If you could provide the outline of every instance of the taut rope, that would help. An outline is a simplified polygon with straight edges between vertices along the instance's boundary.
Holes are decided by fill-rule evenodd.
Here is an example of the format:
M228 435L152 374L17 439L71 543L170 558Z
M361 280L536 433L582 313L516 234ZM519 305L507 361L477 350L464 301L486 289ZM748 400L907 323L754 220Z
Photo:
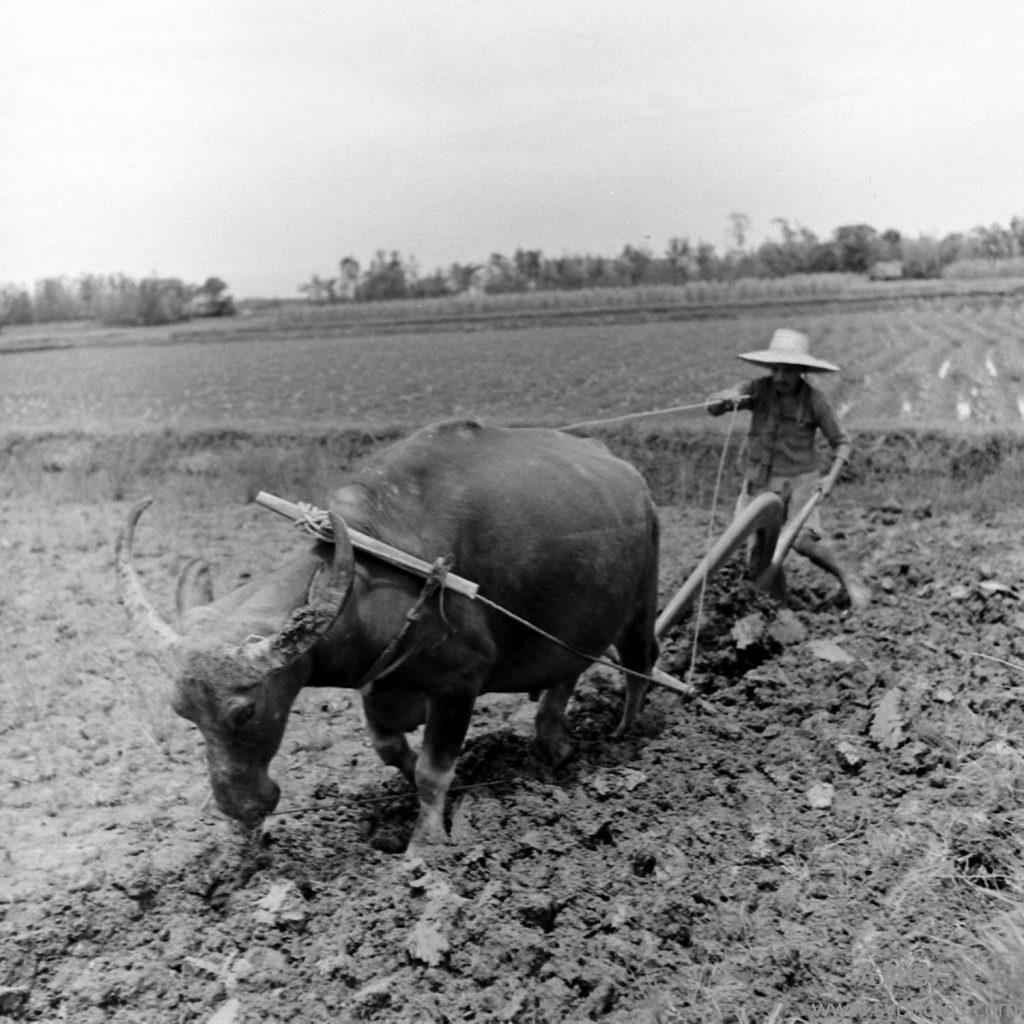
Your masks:
M699 403L670 407L606 418L579 422L555 428L559 430L566 431L584 427L594 426L672 413L706 408L712 403L705 401Z
M706 547L710 546L714 534L716 510L720 491L726 457L737 413L736 405L734 404L730 417L717 471L709 519L706 543ZM688 674L688 679L692 679L699 645L699 633L701 625L705 595L709 576L705 574L702 579L694 621L694 633L690 664Z

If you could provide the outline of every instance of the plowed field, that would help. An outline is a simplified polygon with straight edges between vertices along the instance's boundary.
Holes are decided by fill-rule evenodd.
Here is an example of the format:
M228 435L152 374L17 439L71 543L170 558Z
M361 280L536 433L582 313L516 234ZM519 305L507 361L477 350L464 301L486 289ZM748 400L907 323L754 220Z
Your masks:
M619 684L604 669L589 672L569 713L580 751L564 769L552 772L530 753L530 705L520 698L484 698L478 708L451 808L452 845L421 861L400 854L416 811L406 784L374 760L352 695L331 691L301 694L274 769L285 795L257 850L242 851L209 803L199 735L167 710L157 667L135 653L113 590L111 541L126 505L64 503L42 514L31 500L0 504L0 541L5 557L0 938L0 1014L15 1020L93 1022L437 1021L608 1022L1014 1020L1021 1011L1022 787L1020 672L979 655L1024 660L1019 512L979 521L926 506L841 503L830 512L844 555L859 562L876 600L859 616L832 607L822 578L793 563L793 583L810 610L782 613L751 593L731 568L707 594L703 635L694 653L691 621L670 638L663 664L684 676L692 660L702 703L688 703L663 690L653 694L637 734L617 743L607 738L619 712ZM216 567L219 592L272 564L300 540L253 505L210 504L174 510L159 506L139 542L140 566L166 609L173 576L185 556L200 550ZM663 594L670 595L706 546L706 515L664 507Z
M82 337L90 341L53 351L18 351L18 328L3 332L0 420L11 430L122 432L129 429L189 429L215 427L378 427L399 423L411 427L453 416L479 416L493 421L558 425L702 402L712 391L755 375L756 369L735 359L737 353L764 348L774 328L784 322L809 332L815 353L840 365L841 373L815 377L850 425L1018 427L1024 422L1024 297L907 301L888 309L821 310L802 308L738 317L504 328L500 325L420 334L332 333L328 327L283 335L249 321L205 339L183 329L154 345L138 332ZM675 414L675 421L701 416L696 412ZM53 338L63 345L74 333Z
M273 771L284 793L258 844L243 848L211 805L199 734L170 712L161 668L137 652L116 597L112 543L130 502L150 490L159 498L138 536L138 566L166 613L177 571L196 553L213 564L218 594L283 561L303 540L248 500L258 488L313 502L337 482L338 467L407 427L456 414L557 425L697 401L748 373L734 354L763 345L779 318L762 315L411 335L261 335L254 326L242 341L169 337L161 346L103 337L90 346L0 355L0 567L0 1019L75 1024L238 1024L346 1021L661 1024L1024 1020L1024 709L1024 573L1018 429L1024 415L1024 305L1013 295L988 300L913 302L852 312L793 308L785 321L812 332L818 353L844 368L821 382L856 433L859 455L825 511L837 547L872 589L872 605L857 615L836 606L826 581L792 555L786 569L805 610L784 612L751 591L734 563L708 589L697 639L694 616L667 639L662 666L696 683L696 700L655 691L633 736L611 742L622 692L610 669L588 671L569 710L578 754L555 772L532 755L530 702L506 697L480 700L449 809L452 843L419 860L403 854L416 806L405 782L375 760L353 695L335 690L301 693ZM645 472L662 507L662 604L673 594L725 522L707 525L722 433L695 438L659 419L607 439Z

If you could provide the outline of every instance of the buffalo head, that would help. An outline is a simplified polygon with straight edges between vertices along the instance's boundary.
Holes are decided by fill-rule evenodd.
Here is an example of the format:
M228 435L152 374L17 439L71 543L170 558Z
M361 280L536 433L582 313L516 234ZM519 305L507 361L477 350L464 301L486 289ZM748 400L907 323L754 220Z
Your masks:
M172 627L159 614L147 596L131 559L135 526L152 499L134 505L118 538L116 559L121 598L130 619L151 650L172 672L174 679L173 709L197 725L203 735L212 789L219 809L248 829L257 826L276 807L280 787L268 776L268 766L280 744L291 705L310 671L310 652L338 620L351 592L354 573L353 553L344 521L332 513L333 545L321 544L281 568L257 578L216 601L206 585L204 603L181 614L178 628Z

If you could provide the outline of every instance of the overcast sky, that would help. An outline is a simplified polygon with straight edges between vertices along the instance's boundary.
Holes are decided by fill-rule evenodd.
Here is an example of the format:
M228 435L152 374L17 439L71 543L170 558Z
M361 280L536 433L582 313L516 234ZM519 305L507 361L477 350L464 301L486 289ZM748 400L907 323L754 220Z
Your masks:
M746 213L758 243L779 216L826 237L840 224L862 222L907 233L939 235L1024 215L1024 3L1015 0L453 0L13 0L4 8L0 90L0 282L93 272L226 279L236 296L293 296L313 272L332 276L341 257L352 254L365 266L378 248L416 257L422 272L523 247L563 253L617 254L627 242L661 253L675 234L726 248L730 213Z

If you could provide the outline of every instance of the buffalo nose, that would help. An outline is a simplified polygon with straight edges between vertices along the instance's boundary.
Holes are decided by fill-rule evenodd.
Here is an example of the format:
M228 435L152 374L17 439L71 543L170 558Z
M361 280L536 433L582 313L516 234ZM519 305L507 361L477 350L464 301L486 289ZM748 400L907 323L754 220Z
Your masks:
M217 805L224 814L249 828L257 826L276 808L280 797L280 788L276 782L266 776L255 784L243 785L228 783L214 786Z

